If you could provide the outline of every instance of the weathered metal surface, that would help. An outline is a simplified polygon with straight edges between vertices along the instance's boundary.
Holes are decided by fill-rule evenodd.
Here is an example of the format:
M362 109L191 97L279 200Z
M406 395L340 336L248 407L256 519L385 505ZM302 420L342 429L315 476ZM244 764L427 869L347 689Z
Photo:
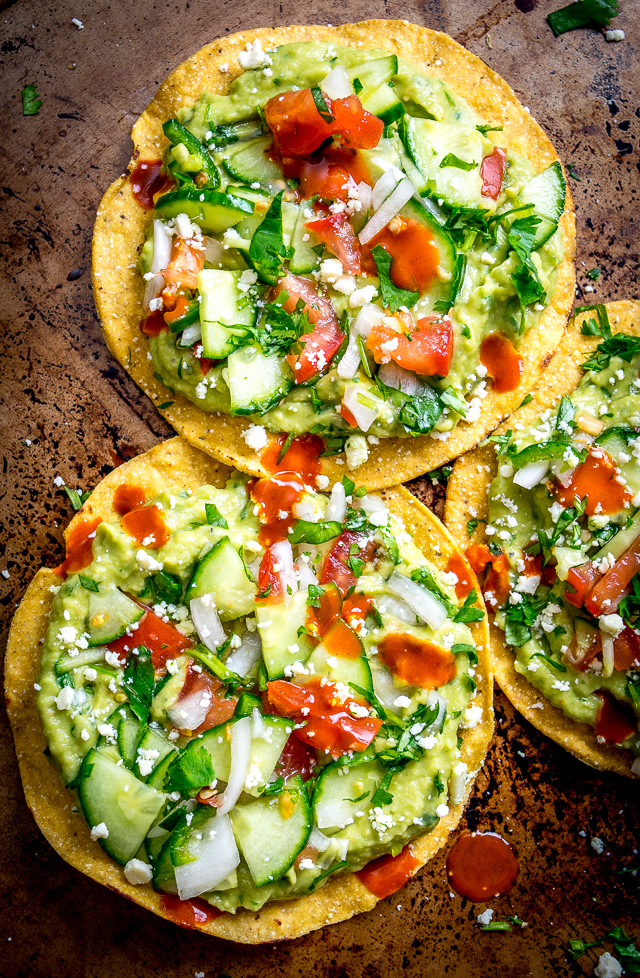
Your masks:
M0 31L3 119L0 237L3 256L3 382L0 394L3 456L1 568L10 571L9 580L0 579L3 636L29 578L42 561L57 561L62 553L61 528L71 515L65 496L52 483L58 474L72 487L92 485L114 465L171 434L168 426L107 354L93 308L89 273L92 220L102 192L128 162L131 126L166 74L191 52L217 36L246 27L399 16L450 33L503 75L547 130L580 179L571 182L577 209L580 300L638 298L639 68L632 37L640 6L627 0L615 25L628 29L625 43L608 45L598 32L580 31L555 40L543 17L562 1L504 0L345 3L237 0L100 4L23 0L3 7ZM264 975L372 978L392 976L536 976L592 974L595 953L570 966L563 950L569 937L595 938L616 923L632 929L640 918L637 879L615 872L638 864L638 786L591 772L530 728L499 695L497 734L465 819L468 827L500 831L513 843L521 862L520 878L510 895L490 902L497 916L517 913L529 926L509 934L480 932L475 916L481 909L450 895L444 873L444 852L401 892L370 913L289 944L255 949L232 946L164 923L69 869L41 837L25 806L6 717L1 717L0 740L3 773L0 966L2 975L186 978L198 972L242 978ZM35 118L21 115L20 90L35 83L45 103ZM428 479L410 488L435 503ZM596 265L603 272L592 293L586 271ZM602 855L590 845L594 836L605 842Z

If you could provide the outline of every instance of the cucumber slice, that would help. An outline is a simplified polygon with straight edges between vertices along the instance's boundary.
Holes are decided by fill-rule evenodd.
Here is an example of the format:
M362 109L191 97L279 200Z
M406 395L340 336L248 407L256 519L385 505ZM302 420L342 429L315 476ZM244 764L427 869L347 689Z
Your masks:
M239 142L245 142L249 140L261 135L263 131L262 122L258 119L253 120L248 120L233 124L226 124L215 127L212 132L212 137L209 143L210 147L214 145L217 149Z
M290 259L290 271L295 274L307 274L315 270L320 262L320 257L313 249L321 244L320 240L315 232L308 230L304 225L314 219L305 216L305 211L310 208L310 201L302 200L297 210L296 220L291 239L292 255Z
M244 804L238 804L230 813L235 838L257 887L280 878L290 869L298 855L305 848L311 829L311 809L302 777L298 775L288 780L285 791L279 795L266 797Z
M79 796L85 818L90 828L105 823L108 830L108 837L99 839L100 844L110 856L122 865L134 857L144 840L151 826L160 813L166 801L166 795L139 781L131 771L115 762L105 754L94 748L89 751L83 762L80 773Z
M200 226L204 234L216 235L236 225L245 217L253 212L253 205L245 199L213 190L199 190L198 188L185 187L164 195L156 202L156 213L166 221L184 212L189 218Z
M136 750L141 731L140 722L130 710L127 716L120 719L118 726L117 741L120 754L127 768L132 770L136 759Z
M328 655L323 643L319 644L313 651L307 662L307 668L313 669L314 675L324 677L334 682L340 682L347 686L351 683L356 684L371 692L373 688L371 671L365 654L357 658L344 658Z
M161 833L152 837L147 836L144 843L146 854L151 865L155 867L163 847L170 838L171 832L164 829Z
M253 303L238 289L238 282L242 271L234 271L215 269L203 269L198 276L198 290L201 296L200 309L200 317L203 351L203 356L214 359L222 359L228 356L240 343L247 332L246 328L256 322L257 310Z
M540 218L533 244L533 250L537 249L548 240L555 231L564 209L566 196L566 184L561 165L558 160L546 169L532 178L525 188L521 195L524 201L533 205L535 215Z
M155 861L152 883L154 889L170 894L176 894L178 892L173 864L171 860L171 836L169 836L160 851Z
M170 840L171 856L175 878L181 899L189 899L217 888L219 884L226 883L229 876L234 873L240 859L230 820L228 815L221 816L209 806L200 806L189 816L184 816L174 829Z
M289 608L283 602L271 605L257 604L255 611L262 644L262 653L269 680L281 678L285 675L285 667L290 666L297 662L305 663L309 657L313 648L310 638L305 633L298 635L299 628L306 626L307 614L307 601L308 591L304 589L294 593Z
M477 130L464 127L457 123L448 123L427 119L405 117L400 126L400 134L409 155L416 166L423 175L423 180L418 187L418 191L445 201L455 207L481 207L486 210L495 211L497 201L481 195L482 181L480 167L489 144ZM467 163L475 163L474 169L469 172L451 165L439 166L450 153Z
M453 303L460 286L464 267L462 258L458 256L456 248L450 235L439 223L435 217L420 203L412 198L402 209L399 215L415 220L428 228L438 249L439 261L438 259L439 277L433 283L429 289L427 296L432 307L435 302Z
M56 676L60 676L79 668L90 666L100 663L104 665L104 649L100 647L94 647L82 651L73 657L67 653L63 654L57 661L55 665L55 670Z
M283 180L283 174L281 168L272 160L266 156L265 151L273 144L273 137L271 132L249 141L232 145L221 155L222 162L229 175L233 178L249 184L256 182L269 188L274 182Z
M226 621L250 614L254 610L256 587L248 578L243 560L229 538L225 536L218 541L197 566L187 590L185 601L189 602L208 593L214 596L216 608L222 621Z
M369 807L373 796L384 776L384 770L378 762L370 761L349 767L336 763L329 764L322 771L318 779L313 797L314 822L323 833L330 835L336 832L355 821L358 812L365 812Z
M138 752L147 751L158 751L158 756L155 760L154 766L150 774L146 775L141 774L137 763L135 764L134 773L149 784L157 767L165 761L170 762L177 751L175 747L169 742L163 732L151 727L147 727L143 729L136 746L136 759L146 756ZM155 783L151 786L162 788L162 784L156 785Z
M146 780L146 783L159 790L164 790L164 785L167 772L170 765L174 760L177 749L173 748L160 760L159 760Z
M405 109L401 101L394 92L394 89L385 82L376 89L362 102L363 106L368 112L381 118L385 125L389 125L393 122L401 118L405 113Z
M356 78L362 86L358 95L364 106L365 101L382 85L388 83L398 72L398 58L393 55L358 64L347 69L347 74L352 87Z
M104 645L123 636L129 627L143 616L144 610L114 586L106 588L102 586L98 592L90 592L89 596L87 629L89 636L88 642L90 647Z
M257 344L251 344L229 355L227 364L231 406L230 411L231 415L248 415L256 413L262 414L280 402L293 385L291 371L286 362L275 354L265 355Z

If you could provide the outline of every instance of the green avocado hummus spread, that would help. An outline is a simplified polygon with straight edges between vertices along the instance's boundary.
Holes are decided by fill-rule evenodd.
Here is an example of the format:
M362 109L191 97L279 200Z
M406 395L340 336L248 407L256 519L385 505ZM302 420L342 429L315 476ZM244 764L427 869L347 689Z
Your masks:
M469 624L483 618L473 591L464 599L456 597L457 576L438 567L416 548L403 523L375 495L367 495L347 479L323 496L297 472L281 472L257 482L235 473L222 490L204 484L194 491L175 486L152 499L131 501L135 486L113 499L120 520L99 522L85 566L66 577L55 596L42 653L37 703L51 757L64 783L74 791L95 841L123 868L127 879L185 899L201 897L221 911L256 910L268 901L310 893L336 871L357 871L382 854L397 854L413 838L430 830L463 798L471 772L459 757L465 731L478 724L483 710L475 703L477 653Z
M481 119L446 84L385 51L342 47L320 41L287 44L266 52L257 39L240 55L245 71L232 82L228 96L207 94L162 126L169 143L161 163L139 162L131 177L134 196L153 211L138 267L146 282L143 332L148 336L155 375L171 392L181 393L204 411L244 416L274 432L319 433L355 467L366 461L370 444L381 438L429 433L440 439L458 425L477 421L487 392L513 390L521 380L523 340L553 297L564 245L558 223L565 206L566 186L559 162L538 173L525 157L500 147L500 127Z
M570 396L564 395L554 410L545 410L537 423L498 436L498 473L491 484L488 532L490 547L470 547L469 556L476 569L489 563L493 566L485 584L485 599L495 612L495 622L505 633L506 643L515 649L515 669L569 718L593 726L599 741L622 745L640 756L640 454L640 339L621 333L611 336L605 308L598 306L601 324L589 319L585 329L601 329L604 339L585 363L582 380Z

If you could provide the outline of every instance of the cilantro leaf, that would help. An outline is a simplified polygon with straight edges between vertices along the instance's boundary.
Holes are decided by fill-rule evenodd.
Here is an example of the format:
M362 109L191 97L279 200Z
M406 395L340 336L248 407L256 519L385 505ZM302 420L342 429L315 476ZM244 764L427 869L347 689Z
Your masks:
M207 502L205 505L205 512L208 525L220 527L224 529L228 529L228 525L227 521L220 513L215 504Z
M308 590L307 605L311 607L319 608L322 596L324 595L324 589L318 585L310 584Z
M547 604L547 598L536 599L526 594L521 594L522 600L516 604L507 604L504 610L505 618L505 637L508 644L514 647L518 648L526 644L532 637L531 628L535 622L540 612Z
M80 491L64 486L64 490L74 510L79 511L91 494L91 490Z
M581 327L581 335L596 335L601 336L605 339L610 339L612 335L607 309L602 303L576 307L574 311L574 318L585 312L592 311L596 311L597 323L593 318L583 321Z
M558 671L562 673L566 673L566 666L562 663L543 653L537 652L532 654L532 657L539 658L543 659L547 664Z
M597 281L601 274L601 268L595 267L587 271L587 277L593 281Z
M531 258L536 231L540 219L534 215L514 220L507 237L519 260L515 270L511 276L511 280L520 301L521 311L520 333L524 332L526 307L546 297L545 290L538 276L537 270Z
M329 868L314 879L309 887L309 892L314 892L319 883L335 872L349 867L350 863L346 860L342 860Z
M215 777L211 756L204 745L199 745L182 751L170 765L167 772L168 781L165 782L165 790L187 792L200 789L211 784Z
M390 279L390 268L392 261L392 256L380 245L376 245L371 251L379 275L383 303L393 313L403 306L408 308L416 304L419 298L420 293L397 288Z
M154 573L149 579L149 585L155 602L165 602L168 604L175 604L179 603L182 595L182 583L178 577L164 570Z
M547 19L555 36L558 37L569 31L584 27L603 28L609 26L611 20L617 16L619 8L618 0L580 0L549 14Z
M312 87L311 92L315 106L322 119L326 124L330 124L335 121L335 117L333 116L327 103L324 93L320 87Z
M497 131L503 131L503 126L498 126L487 124L485 125L480 125L476 126L476 130L485 136L488 132Z
M254 233L250 243L249 252L249 258L260 278L269 283L273 283L281 270L283 262L288 256L289 251L285 245L283 237L282 210L282 202L284 191L280 191L273 199L261 223Z
M293 531L288 538L290 543L293 545L304 543L319 544L325 543L341 534L342 530L342 524L336 521L316 522L298 519L293 527Z
M602 342L583 364L583 370L593 370L599 372L608 368L613 357L619 357L625 362L630 363L634 357L640 353L640 337L619 333Z
M626 625L636 628L640 620L640 572L637 572L631 581L632 592L623 598L619 605L618 610Z
M398 415L399 420L406 430L416 434L426 434L431 431L441 415L443 408L442 400L430 386L426 385L419 395L408 396Z
M259 325L252 328L252 332L266 354L275 353L282 355L286 354L299 339L303 335L311 331L308 315L304 301L300 298L294 310L289 313L283 308L289 298L289 294L283 289L278 295L274 302L265 304L265 315L263 320Z
M478 599L474 588L466 598L461 608L457 611L453 617L454 623L470 623L480 621L484 618L485 612L480 608L474 607L475 603Z
M370 805L373 809L377 806L392 804L393 799L393 794L387 790L393 776L393 772L388 770L387 770L380 784L371 799Z
M87 590L98 593L99 587L96 581L80 573L79 578L81 586Z
M130 707L141 723L146 723L149 715L149 707L152 699L155 676L155 672L150 653L146 647L140 646L137 655L131 655L125 669L122 683L122 687L129 699Z
M42 105L42 101L34 85L28 85L23 88L21 93L23 116L30 116L38 114L39 110Z
M474 161L468 162L463 160L452 153L448 153L441 161L439 165L440 168L453 167L469 172L477 167L478 163Z

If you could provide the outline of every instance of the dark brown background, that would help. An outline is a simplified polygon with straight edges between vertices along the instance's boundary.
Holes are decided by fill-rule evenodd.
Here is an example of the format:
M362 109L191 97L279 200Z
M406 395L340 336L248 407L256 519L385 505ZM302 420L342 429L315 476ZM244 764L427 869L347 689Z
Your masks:
M71 514L65 495L52 484L57 473L71 486L92 487L110 468L171 434L169 427L106 352L94 310L89 273L92 222L101 194L128 163L131 126L168 72L193 51L221 34L257 26L398 17L448 32L502 74L549 132L564 160L573 164L579 179L570 181L577 205L580 298L638 298L639 77L637 40L640 4L627 0L615 25L627 30L625 42L611 45L596 31L578 31L555 40L543 17L563 0L463 0L422 3L243 0L36 2L0 3L0 38L3 115L0 237L6 268L0 308L3 321L2 445L3 477L0 504L4 527L0 565L11 577L0 581L3 633L30 577L41 562L59 562L63 526ZM616 923L633 930L640 920L637 878L615 872L639 864L638 785L592 773L519 719L498 694L496 737L464 821L469 827L502 832L515 845L522 869L511 895L490 902L497 914L517 913L529 926L509 934L481 932L474 918L481 909L450 893L444 875L444 852L401 892L367 914L284 945L253 949L235 946L167 924L69 869L39 834L25 805L6 717L1 716L1 903L0 968L3 976L170 978L267 975L372 978L380 976L567 976L593 973L594 952L569 965L563 951L569 937L595 938ZM44 100L39 116L23 118L19 91L33 82ZM586 271L596 265L604 271L594 293L585 294ZM604 840L604 853L598 856L589 843L594 835ZM70 22L74 16L85 22L81 31Z

